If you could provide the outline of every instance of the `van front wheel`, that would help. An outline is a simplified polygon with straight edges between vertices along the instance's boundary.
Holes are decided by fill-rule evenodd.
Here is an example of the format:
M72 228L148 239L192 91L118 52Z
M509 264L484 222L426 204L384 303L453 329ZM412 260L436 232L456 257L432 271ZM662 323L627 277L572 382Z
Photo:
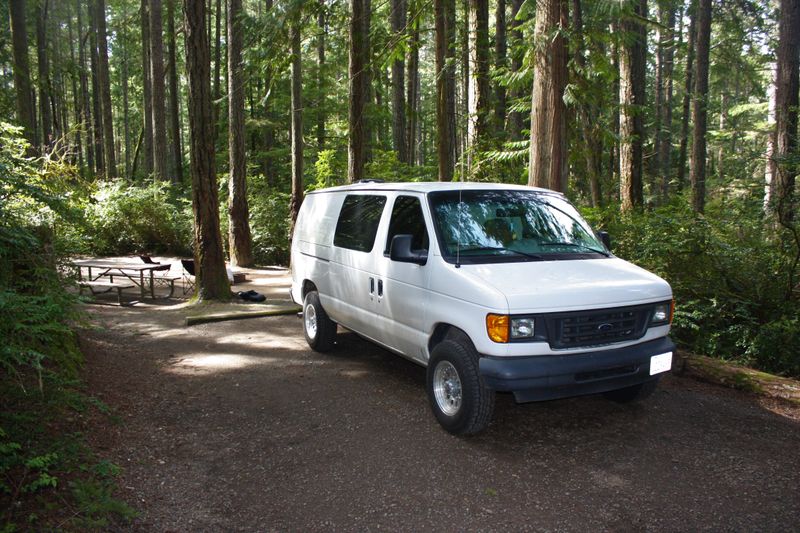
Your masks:
M317 291L309 291L304 298L303 309L303 327L306 340L309 346L314 350L320 352L330 351L334 347L337 328L337 324L330 319L320 303L319 296Z
M458 435L469 435L478 433L487 427L492 417L495 399L494 391L486 387L479 373L478 355L474 347L458 340L444 340L433 349L427 371L427 390L431 407L440 425L449 432Z

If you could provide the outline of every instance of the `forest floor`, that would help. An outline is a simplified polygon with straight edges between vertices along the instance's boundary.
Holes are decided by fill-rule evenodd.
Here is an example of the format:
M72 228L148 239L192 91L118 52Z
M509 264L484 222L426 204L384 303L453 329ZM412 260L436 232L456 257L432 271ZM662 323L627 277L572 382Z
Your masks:
M118 524L117 529L139 531L323 531L604 530L608 531L793 530L800 521L800 453L800 409L795 405L676 376L666 376L654 396L641 405L621 406L595 396L517 406L509 395L499 395L493 424L483 434L467 439L451 436L438 426L426 401L424 369L341 330L337 348L328 356L309 351L296 316L267 317L185 326L187 307L178 300L158 300L125 307L97 304L85 306L95 327L80 333L89 392L107 404L116 416L94 419L91 444L100 456L123 467L118 496L141 512L133 524ZM267 271L250 286L272 298L286 298L287 279L283 271Z

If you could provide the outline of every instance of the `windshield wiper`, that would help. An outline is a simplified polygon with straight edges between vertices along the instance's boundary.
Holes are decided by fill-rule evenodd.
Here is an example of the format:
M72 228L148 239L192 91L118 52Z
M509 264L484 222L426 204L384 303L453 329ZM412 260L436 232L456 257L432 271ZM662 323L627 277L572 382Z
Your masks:
M541 260L542 256L541 255L529 253L509 248L502 247L480 246L473 246L475 247L461 248L460 252L483 251L502 251L514 253L519 255L533 259Z
M558 241L556 242L541 242L539 246L560 246L577 247L597 253L598 253L606 257L610 257L610 254L604 250L600 250L584 244L568 242Z

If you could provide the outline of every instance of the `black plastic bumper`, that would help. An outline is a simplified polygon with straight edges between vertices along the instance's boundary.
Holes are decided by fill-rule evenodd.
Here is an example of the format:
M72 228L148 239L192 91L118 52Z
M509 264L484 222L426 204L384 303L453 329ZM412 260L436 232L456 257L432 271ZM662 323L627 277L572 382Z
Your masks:
M495 390L513 392L518 402L536 401L599 393L626 387L659 378L660 374L650 376L650 360L651 356L675 351L675 344L667 337L631 346L594 352L507 358L483 356L480 360L480 372L487 386Z

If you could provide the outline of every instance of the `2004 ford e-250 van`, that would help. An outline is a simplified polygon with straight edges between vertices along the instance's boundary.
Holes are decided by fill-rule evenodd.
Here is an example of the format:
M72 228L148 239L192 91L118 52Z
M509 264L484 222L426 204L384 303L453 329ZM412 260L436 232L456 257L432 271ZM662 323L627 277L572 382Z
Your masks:
M422 183L388 184L365 183L310 192L302 205L294 232L291 255L293 300L302 302L304 334L311 348L324 352L333 348L338 324L394 352L427 367L427 392L435 417L445 429L458 435L482 431L491 420L496 391L512 392L519 403L604 392L611 400L626 402L645 397L653 391L661 374L670 370L674 345L668 337L673 311L672 291L663 279L614 256L563 195L551 191L519 186L466 183Z

